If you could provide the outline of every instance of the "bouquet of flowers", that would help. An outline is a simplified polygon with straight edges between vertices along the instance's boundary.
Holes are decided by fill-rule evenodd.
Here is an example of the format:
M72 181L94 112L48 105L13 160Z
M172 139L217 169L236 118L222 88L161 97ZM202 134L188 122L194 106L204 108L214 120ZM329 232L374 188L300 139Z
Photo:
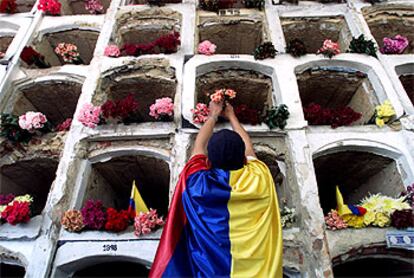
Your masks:
M378 127L382 127L387 123L388 123L395 117L396 113L390 101L386 100L383 104L376 106L375 116L375 122Z
M323 108L318 104L312 103L303 109L305 118L309 123L311 125L330 125L332 128L336 128L340 126L347 126L360 119L362 114L354 111L351 107L345 107L333 109L329 108Z
M347 228L348 226L344 220L339 216L337 211L335 210L331 210L325 218L325 224L326 224L328 229L331 230L338 230Z
M82 107L79 113L77 118L79 122L80 122L85 126L92 128L96 128L96 127L100 122L100 115L102 110L100 106L93 106L93 105L89 103L85 103Z
M104 51L104 55L108 57L119 57L121 53L119 48L117 47L119 46L113 45L110 45L106 46L106 47Z
M317 54L322 54L326 57L332 58L334 56L341 53L338 42L337 44L328 39L323 42L323 46L317 51Z
M276 56L277 52L272 42L264 42L264 43L258 46L255 50L253 54L255 59L257 60L261 60L269 58L273 58Z
M64 213L64 214L61 220L61 223L64 228L65 229L71 232L80 232L85 226L84 221L83 223L83 218L82 214L80 210L69 210Z
M290 228L292 225L296 220L296 210L293 208L284 207L281 212L281 220L282 228Z
M287 118L288 120L290 114L286 105L282 104L281 105L274 107L269 108L266 112L265 120L264 121L268 126L271 129L277 128L284 129L287 124Z
M103 201L97 200L98 201L88 200L85 204L85 205L81 210L84 226L90 229L97 230L103 229L105 225L107 218L107 214L102 202Z
M98 14L102 13L104 8L101 1L99 0L86 0L85 3L85 9L89 11L92 14Z
M288 42L286 48L286 52L290 54L295 57L299 57L307 54L306 46L305 46L304 42L298 39L293 39Z
M174 105L171 98L167 97L162 98L156 99L155 103L150 106L150 111L149 115L157 120L166 121L170 121L172 118L174 111Z
M128 124L130 123L139 122L139 119L137 113L138 107L138 103L135 99L133 94L131 93L124 98L119 100L112 101L114 100L107 100L101 107L102 113L101 120L101 124L108 122L112 122Z
M404 197L407 202L409 203L412 208L414 208L414 183L411 185L407 186L407 189L405 191L401 193L401 197Z
M210 95L210 99L214 102L219 103L224 101L225 102L235 98L237 94L234 90L230 89L223 89L225 88L216 90L215 91L214 93Z
M377 58L376 51L377 49L374 42L371 40L367 40L365 39L363 34L362 34L357 38L353 37L352 42L351 40L348 52L355 53L366 54L374 57Z
M39 0L38 9L39 10L43 11L48 14L51 15L59 15L60 13L61 7L61 3L57 0Z
M157 213L155 209L150 209L149 212L145 213L141 212L135 217L134 226L135 230L135 234L136 236L140 236L142 234L147 234L151 232L157 228L163 226L165 223L161 216L160 218Z
M241 123L255 125L260 124L262 121L259 110L254 109L250 108L245 104L241 104L237 106L234 109L235 114Z
M130 222L130 215L128 211L126 210L117 211L116 209L112 208L108 208L106 212L107 214L107 220L105 224L105 230L115 232L120 232L126 230Z
M208 40L204 40L203 42L199 43L198 48L198 53L200 54L209 56L214 54L216 50L216 45L212 43Z
M30 46L25 46L27 47L24 47L21 53L20 58L29 66L33 64L40 68L49 68L51 67L45 60L44 56L37 52L34 48Z
M180 38L180 33L173 30L170 34L164 35L149 43L141 44L126 44L121 48L127 55L138 56L146 54L151 54L164 53L168 54L176 52L178 47L181 43Z
M12 14L16 12L17 7L16 0L1 0L0 3L0 13L5 13Z
M409 44L408 38L400 35L397 35L392 38L384 37L383 40L383 47L380 49L381 53L386 54L402 54Z
M69 43L65 43L63 42L58 44L54 50L55 53L62 58L65 63L78 64L83 64L83 62L78 51L78 49L76 45Z
M27 223L30 219L31 211L30 207L32 202L33 202L33 198L28 194L15 197L11 194L5 195L0 195L0 220L5 221L12 225L15 225L19 223Z
M195 109L191 109L191 111L193 114L193 119L194 123L204 123L207 121L209 113L210 112L208 107L206 104L202 103L197 103L196 107Z

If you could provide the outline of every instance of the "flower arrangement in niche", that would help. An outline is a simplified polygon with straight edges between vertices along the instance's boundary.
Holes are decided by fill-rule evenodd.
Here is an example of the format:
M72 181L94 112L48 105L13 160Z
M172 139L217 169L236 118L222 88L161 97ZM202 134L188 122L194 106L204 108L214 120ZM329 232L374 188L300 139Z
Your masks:
M103 12L104 8L101 1L99 0L86 0L85 3L85 9L90 12L88 13L95 14L99 14Z
M82 107L79 113L77 118L79 122L80 122L85 126L92 128L96 128L100 121L101 107L97 106L93 106L93 105L89 103L85 103Z
M97 230L103 229L106 222L106 219L107 215L104 207L102 201L99 200L95 201L91 200L87 200L84 207L81 210L81 212L83 219L84 226L90 229Z
M76 44L66 43L63 42L58 44L54 50L54 51L58 56L62 58L65 63L76 64L83 64L83 62L78 51Z
M115 232L120 232L126 230L129 224L130 220L130 215L127 210L123 210L119 211L113 208L108 208L106 212L107 216L107 220L105 224L105 230Z
M276 56L277 52L272 42L264 42L256 48L253 55L256 60L261 60L269 58L273 58Z
M286 48L286 52L290 54L295 57L299 57L307 54L306 46L305 46L304 42L299 39L293 39L288 42Z
M203 42L199 43L198 48L198 53L200 54L209 56L214 54L216 50L216 45L212 43L208 40L204 40Z
M317 54L322 54L326 57L331 58L336 55L341 53L340 49L339 44L331 41L331 40L328 39L323 42L323 46L317 51Z
M12 194L8 194L8 195L0 197L2 201L0 208L0 219L3 223L5 221L12 225L15 225L19 223L27 223L30 219L31 214L31 210L30 206L34 199L28 194L15 197L11 200ZM7 204L6 201L10 201Z
M51 66L45 61L45 57L38 52L32 47L31 46L28 46L24 47L21 53L20 57L26 64L30 66L34 64L38 67L41 68L50 68Z
M166 121L171 121L174 111L174 105L171 98L169 97L166 97L162 98L156 99L155 103L150 106L150 110L149 115L155 119L157 120Z
M113 101L114 100L108 100L101 106L102 112L101 120L100 124L111 123L109 122L116 123L121 123L128 124L141 121L140 120L137 114L138 107L138 103L135 99L133 94L131 92L128 96L122 99Z
M384 37L383 40L383 47L380 48L380 52L384 54L402 54L409 44L409 41L407 37L399 35L397 35L392 38Z
M369 55L374 57L377 58L377 57L376 53L377 49L374 42L371 40L366 40L363 34L362 34L357 38L353 37L350 43L349 49L348 52L355 53L357 53Z
M135 234L137 236L144 234L144 235L149 233L159 227L162 227L165 223L161 216L159 217L156 210L152 209L151 209L146 213L140 212L135 218L134 222Z
M106 47L104 51L104 55L108 57L119 57L121 53L119 48L117 47L119 46L113 45L110 45L106 46Z
M169 34L162 36L155 40L149 43L143 44L125 44L121 50L127 55L138 56L148 54L156 54L161 53L170 54L176 52L180 43L180 36L179 32L174 31Z
M333 109L329 108L323 108L318 104L312 103L303 109L305 118L310 125L329 125L333 128L336 128L340 126L347 126L358 120L362 117L362 114L354 111L351 107L345 107Z
M210 112L208 107L206 104L202 103L197 103L196 107L195 109L191 109L191 111L193 114L193 119L194 123L204 123L207 121L209 113Z
M295 223L296 219L296 210L293 208L284 207L281 211L281 220L282 228L290 228Z
M242 104L235 106L234 109L235 114L241 123L255 125L260 124L262 121L260 113L258 110L250 108L245 104Z
M390 101L388 100L387 100L383 102L383 104L376 106L375 111L375 116L374 114L375 119L375 123L378 127L382 127L386 124L388 123L395 117L396 113Z
M49 15L59 15L60 13L61 7L61 3L57 0L39 0L38 9L44 12Z
M16 0L1 0L0 5L0 13L5 13L12 14L16 12L17 7Z
M347 228L348 226L344 220L339 216L337 211L335 210L331 210L325 218L325 223L328 229L331 230L339 230Z
M288 120L290 114L288 110L288 107L284 104L280 104L282 105L272 107L270 108L266 111L266 115L264 121L269 128L272 129L277 128L284 129L287 124L287 118Z
M391 215L391 226L392 226L398 229L405 229L410 227L414 227L414 214L413 209L405 209L401 210L398 210L394 211Z
M40 112L36 112L30 111L19 117L19 124L20 128L29 131L30 133L34 133L37 129L41 129L46 126L44 125L47 123L47 119L45 115Z
M61 223L64 228L65 229L71 232L80 232L85 226L83 222L83 219L81 211L77 210L69 210L67 211L66 211L61 219Z
M20 128L18 121L19 121L19 117L14 115L8 114L1 114L0 132L0 136L4 137L10 141L12 142L19 143L28 143L31 139L33 136L33 134L24 129Z
M214 93L210 95L210 100L217 103L229 101L235 98L237 94L234 90L230 89L226 89L225 88L216 90L215 91Z

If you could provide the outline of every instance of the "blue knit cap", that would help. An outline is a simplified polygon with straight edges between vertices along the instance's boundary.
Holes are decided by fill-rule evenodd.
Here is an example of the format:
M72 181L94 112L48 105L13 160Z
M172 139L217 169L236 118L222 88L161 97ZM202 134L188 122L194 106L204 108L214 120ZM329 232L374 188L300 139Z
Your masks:
M213 134L208 143L207 149L208 153L208 158L211 163L213 168L219 168L225 170L236 170L241 168L244 166L245 158L245 145L241 137L238 133L227 129L223 129Z

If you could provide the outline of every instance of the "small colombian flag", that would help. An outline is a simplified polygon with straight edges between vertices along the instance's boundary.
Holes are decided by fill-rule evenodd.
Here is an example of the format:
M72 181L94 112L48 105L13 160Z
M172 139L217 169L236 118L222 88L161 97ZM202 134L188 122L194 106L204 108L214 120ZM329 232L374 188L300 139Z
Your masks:
M134 211L136 216L139 212L143 212L145 213L149 211L143 199L142 198L140 193L137 188L134 180L133 182L130 199L128 212L129 210L130 212Z

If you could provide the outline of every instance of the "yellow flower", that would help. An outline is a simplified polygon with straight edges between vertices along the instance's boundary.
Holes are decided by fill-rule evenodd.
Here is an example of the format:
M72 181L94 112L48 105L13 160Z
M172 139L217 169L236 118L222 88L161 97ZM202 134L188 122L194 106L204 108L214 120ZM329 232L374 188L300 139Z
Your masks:
M380 212L378 212L377 214L376 212L374 224L376 226L382 227L389 226L391 222L390 218L384 213Z
M14 201L25 202L33 202L33 198L28 194L24 195L21 195L14 198L13 203Z
M394 109L390 101L388 100L387 100L383 102L383 104L376 107L377 117L382 117L380 118L387 117L391 117L395 115L396 114Z
M377 117L375 120L376 125L379 127L383 127L385 124L384 120Z
M375 216L375 212L371 211L367 211L363 217L364 219L364 223L367 227L368 226L374 222L376 218Z

